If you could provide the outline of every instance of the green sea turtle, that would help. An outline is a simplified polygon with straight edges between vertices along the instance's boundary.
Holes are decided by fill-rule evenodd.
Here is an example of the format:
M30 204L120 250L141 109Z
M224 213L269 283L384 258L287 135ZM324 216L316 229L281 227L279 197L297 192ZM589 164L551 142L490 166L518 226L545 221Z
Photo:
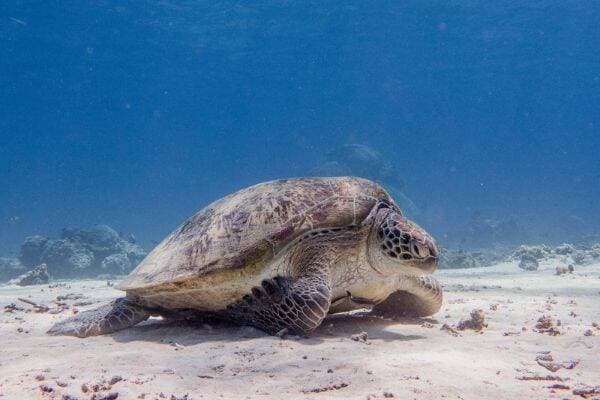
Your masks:
M306 333L319 326L328 313L342 312L366 307L379 314L426 316L436 313L442 305L442 286L430 275L437 267L439 252L434 240L419 226L405 218L398 207L382 187L368 180L351 177L276 180L248 187L214 202L186 221L162 241L116 288L126 291L126 296L93 310L82 312L52 327L48 333L84 337L114 332L134 325L152 316L197 315L214 315L242 325L250 325L272 334L281 332Z

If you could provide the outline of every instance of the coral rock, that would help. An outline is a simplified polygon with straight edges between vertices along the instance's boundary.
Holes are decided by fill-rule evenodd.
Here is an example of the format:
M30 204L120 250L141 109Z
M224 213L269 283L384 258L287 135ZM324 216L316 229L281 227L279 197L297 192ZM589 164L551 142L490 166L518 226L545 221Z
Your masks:
M12 282L20 286L25 286L48 283L49 278L46 264L41 264L41 265L21 276L16 279Z

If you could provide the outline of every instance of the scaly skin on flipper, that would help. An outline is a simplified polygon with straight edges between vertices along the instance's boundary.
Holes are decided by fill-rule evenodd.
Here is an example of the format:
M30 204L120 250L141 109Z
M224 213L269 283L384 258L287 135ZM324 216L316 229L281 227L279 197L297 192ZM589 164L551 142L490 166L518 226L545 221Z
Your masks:
M402 283L402 289L391 294L387 299L373 307L372 312L373 314L386 317L399 317L403 316L422 317L433 315L438 312L442 305L443 295L442 285L431 275L416 277L407 277Z
M325 280L318 277L306 276L293 281L289 278L279 277L263 281L261 287L252 288L251 294L247 295L241 300L231 305L224 313L230 319L241 325L253 326L273 335L285 330L291 333L301 334L309 332L318 327L327 314L330 303L331 291Z
M105 305L95 309L79 313L65 320L54 325L47 333L53 335L64 335L80 337L81 338L115 332L135 325L149 318L150 314L148 310L136 304L125 298L119 298Z

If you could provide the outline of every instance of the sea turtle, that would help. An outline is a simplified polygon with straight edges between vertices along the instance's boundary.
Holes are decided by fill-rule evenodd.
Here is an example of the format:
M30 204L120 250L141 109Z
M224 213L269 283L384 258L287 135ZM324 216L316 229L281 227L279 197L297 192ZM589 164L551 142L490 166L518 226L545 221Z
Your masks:
M327 314L368 307L379 314L426 316L436 313L442 305L442 286L430 275L437 267L439 252L434 240L422 228L405 218L399 208L381 186L368 180L354 177L278 179L248 187L214 202L186 221L168 236L116 287L126 292L126 296L93 310L82 312L52 327L48 333L84 337L114 332L134 325L152 316L209 315L225 318L238 324L254 326L270 334L285 332L304 334L319 326Z

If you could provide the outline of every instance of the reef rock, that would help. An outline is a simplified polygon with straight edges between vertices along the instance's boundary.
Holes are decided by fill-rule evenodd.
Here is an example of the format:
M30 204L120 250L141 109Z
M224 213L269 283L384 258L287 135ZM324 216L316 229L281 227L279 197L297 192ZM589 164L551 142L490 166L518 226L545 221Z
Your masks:
M572 255L573 262L578 265L583 265L588 264L593 262L595 258L590 252L583 250L576 250Z
M574 264L581 265L589 264L597 261L600 257L600 243L593 243L595 244L576 246L570 245L570 252L566 254L568 254L572 260Z
M550 247L546 245L535 245L537 246L522 245L512 254L511 259L520 261L520 266L525 269L536 269L535 264L542 260L558 259L565 263L570 263L578 265L584 265L594 262L600 258L600 243L576 245L568 243L564 243L554 247Z
M539 267L539 263L536 257L530 254L526 254L522 255L518 265L518 267L524 270L529 271L534 271L538 269Z
M600 258L600 243L598 244L594 244L591 246L590 247L589 252L588 250L590 256L595 259L596 259Z
M92 277L101 274L126 274L142 260L147 254L139 245L135 244L135 239L131 236L123 237L109 226L99 225L88 229L72 228L63 229L59 239L48 238L41 236L32 236L27 238L21 246L19 259L24 266L29 267L45 263L51 276L63 278L84 277Z
M439 268L442 269L449 269L472 268L489 266L504 259L504 256L491 252L472 252L461 250L449 250L442 247L441 252Z
M79 244L95 255L97 257L103 258L115 252L115 249L119 248L120 241L124 241L115 230L105 225L100 225L87 229L67 228L62 230L61 234L61 238Z
M137 244L127 241L121 241L118 247L124 255L126 254L130 262L133 267L137 266L146 256L147 252Z
M38 235L27 237L21 246L19 258L20 262L26 267L35 267L41 263L42 255L47 244L48 238Z
M517 250L513 253L512 258L518 260L527 259L531 259L540 260L546 258L552 257L552 249L545 245L530 246L526 245L522 245L517 248Z
M575 252L575 246L571 244L565 243L562 244L554 248L552 252L555 254L560 255L566 255L571 254Z
M27 286L31 285L44 284L49 282L48 268L46 264L42 264L27 273L20 276L11 282L17 285L22 286Z
M42 255L42 261L48 265L53 276L69 277L80 276L93 267L94 255L84 247L79 245L79 243L63 239L56 240L48 240L47 244Z
M102 273L107 274L114 274L118 275L127 274L132 268L132 264L126 253L119 253L110 255L103 259L101 263L101 267Z

